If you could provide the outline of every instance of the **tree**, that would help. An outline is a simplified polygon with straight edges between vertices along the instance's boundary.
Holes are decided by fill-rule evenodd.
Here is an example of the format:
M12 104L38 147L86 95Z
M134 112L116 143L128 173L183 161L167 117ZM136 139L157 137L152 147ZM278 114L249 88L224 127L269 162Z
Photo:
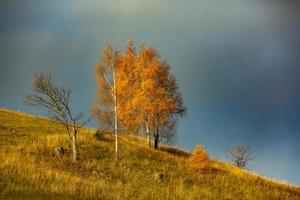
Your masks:
M197 145L194 151L192 156L190 157L189 161L189 165L195 172L199 173L203 173L207 171L209 166L209 156L207 152L205 150L201 145Z
M120 129L129 132L138 132L142 127L146 132L150 148L152 136L154 140L154 148L157 149L159 142L174 135L178 118L184 114L186 109L184 105L182 96L178 90L175 78L170 72L170 67L167 62L161 59L156 49L142 45L139 52L136 52L132 39L127 44L126 48L123 52L113 49L111 45L107 45L104 49L102 60L96 66L96 75L98 83L98 98L96 102L93 106L93 113L102 128L109 128L113 122L119 122L113 124L118 126L119 130L115 129L115 136Z
M131 101L127 100L131 98L134 90L134 77L133 73L135 54L135 50L132 41L129 40L125 54L121 54L118 50L114 49L111 44L106 45L104 49L102 58L96 65L96 74L98 90L98 97L92 108L94 117L96 118L102 129L114 130L115 138L115 159L118 160L118 134L120 127L127 130L134 130L136 127L136 123L134 119L134 114L135 110Z
M112 45L109 44L104 48L102 60L96 64L96 76L98 84L98 94L101 98L98 99L98 103L94 104L93 111L94 116L97 118L100 124L102 121L102 125L111 126L113 123L113 127L115 136L115 159L118 160L118 119L117 106L119 98L118 97L117 87L116 86L118 82L117 79L117 72L119 57L119 53L117 50L113 49Z
M187 109L184 104L182 95L179 91L179 88L173 75L171 75L169 79L167 89L168 93L172 96L172 100L175 104L175 109L171 111L168 118L164 124L163 125L160 132L161 132L159 140L160 143L162 141L168 143L172 142L176 134L177 130L177 123L179 118L184 116L186 113Z
M137 57L136 67L138 71L138 76L139 84L137 95L135 96L136 102L138 102L140 118L144 121L146 133L148 137L149 146L151 146L151 135L153 134L154 142L154 146L156 150L157 148L159 136L158 132L161 126L166 120L171 109L175 106L171 100L171 96L168 95L165 89L166 83L166 77L168 72L162 67L158 52L154 48L142 46L139 54Z
M76 115L73 115L69 103L71 91L67 88L59 87L53 84L51 74L41 73L36 75L34 83L32 92L24 96L23 101L27 104L33 106L42 108L48 110L51 118L61 123L65 126L68 136L70 142L72 146L73 162L77 161L78 154L77 143L77 136L79 129L85 125L89 120L83 121L82 120L84 116L82 112Z
M239 146L238 147L234 147L229 149L228 151L229 153L229 157L232 163L236 166L240 168L245 168L249 161L253 160L252 153L249 147Z
M143 45L139 54L137 57L137 67L139 78L138 78L140 86L136 88L138 91L136 96L140 113L144 117L139 117L144 120L145 128L148 136L149 146L151 146L151 135L153 135L154 147L156 150L160 141L167 139L174 135L174 130L176 130L176 124L179 116L183 116L186 111L183 101L182 95L179 92L175 77L171 74L169 65L165 60L161 60L157 50L151 47L147 47ZM161 131L164 131L162 135Z
M118 75L119 81L117 85L119 94L121 100L118 105L119 115L119 120L123 130L130 133L137 133L140 127L139 121L138 114L139 107L134 100L134 98L137 94L137 89L139 86L139 80L137 79L138 75L138 72L136 68L136 62L137 54L132 40L129 40L126 47L125 51L120 54L120 60L118 70Z

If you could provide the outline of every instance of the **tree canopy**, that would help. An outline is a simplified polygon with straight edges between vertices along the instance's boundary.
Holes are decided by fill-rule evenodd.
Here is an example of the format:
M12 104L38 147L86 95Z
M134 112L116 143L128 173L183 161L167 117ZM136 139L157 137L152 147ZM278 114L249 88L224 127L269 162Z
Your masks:
M141 45L140 50L136 51L133 41L129 40L124 51L116 50L109 44L104 47L102 59L96 65L96 75L98 86L97 95L97 99L93 106L93 113L102 129L115 129L115 131L122 130L133 133L140 132L144 130L149 139L149 145L151 145L151 137L154 141L154 147L158 148L158 143L164 139L174 135L174 130L176 130L176 124L179 117L184 115L186 111L181 94L177 85L175 77L171 73L171 69L166 60L161 59L159 53L155 48L144 45ZM116 130L114 126L118 125Z

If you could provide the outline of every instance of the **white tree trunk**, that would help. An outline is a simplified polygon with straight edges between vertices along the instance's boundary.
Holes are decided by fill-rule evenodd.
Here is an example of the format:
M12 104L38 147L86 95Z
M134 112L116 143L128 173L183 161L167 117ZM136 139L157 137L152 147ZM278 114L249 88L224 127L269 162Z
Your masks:
M150 134L149 125L147 121L145 123L147 138L148 136L148 144L151 149L151 141Z
M117 98L116 83L115 70L113 70L113 77L114 87L113 85L114 89L114 96L113 94L114 98L114 124L115 140L115 159L118 160L118 128L117 111Z
M72 145L73 157L72 161L75 162L77 162L77 134L75 130L74 131L74 132L72 136Z

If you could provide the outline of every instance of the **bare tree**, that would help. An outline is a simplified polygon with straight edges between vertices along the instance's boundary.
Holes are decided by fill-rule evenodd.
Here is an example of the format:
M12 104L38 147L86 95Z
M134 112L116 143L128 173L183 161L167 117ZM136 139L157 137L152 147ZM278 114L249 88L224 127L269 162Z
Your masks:
M239 147L235 147L228 149L229 157L229 158L234 165L240 168L245 168L249 161L253 160L252 153L250 149L250 147L238 146Z
M84 116L82 112L74 116L71 111L69 103L71 91L67 88L55 86L52 82L51 74L44 73L36 74L35 80L33 86L33 91L30 93L24 96L23 100L26 104L48 110L51 118L61 123L65 126L68 136L70 142L72 146L73 162L77 161L78 154L77 143L77 138L78 130L86 124L90 120L82 121Z

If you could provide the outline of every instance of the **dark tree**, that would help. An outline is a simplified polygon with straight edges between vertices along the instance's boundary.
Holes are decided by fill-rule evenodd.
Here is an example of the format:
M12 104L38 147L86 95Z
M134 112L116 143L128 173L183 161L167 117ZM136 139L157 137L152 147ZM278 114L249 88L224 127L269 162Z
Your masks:
M237 147L235 147L228 149L229 155L229 157L232 163L236 166L240 168L245 168L249 161L253 160L252 153L249 147L239 146Z
M49 112L51 118L63 124L66 129L67 134L72 147L73 158L73 162L77 162L77 138L78 130L86 124L90 120L82 121L84 116L83 113L78 113L80 114L74 115L71 111L70 105L69 103L71 90L63 87L59 87L53 84L51 74L44 73L40 73L35 76L35 80L33 86L33 91L30 93L24 96L23 100L26 104L37 107L45 109Z
M175 106L174 108L169 114L168 118L160 128L159 127L155 133L154 131L154 148L157 149L158 147L159 142L170 143L174 143L176 138L175 138L177 131L177 127L178 119L181 117L185 116L187 112L187 109L183 102L183 97L179 90L179 88L176 82L176 80L175 76L171 75L169 76L168 82L165 89L166 89L168 93L172 98L172 100Z

